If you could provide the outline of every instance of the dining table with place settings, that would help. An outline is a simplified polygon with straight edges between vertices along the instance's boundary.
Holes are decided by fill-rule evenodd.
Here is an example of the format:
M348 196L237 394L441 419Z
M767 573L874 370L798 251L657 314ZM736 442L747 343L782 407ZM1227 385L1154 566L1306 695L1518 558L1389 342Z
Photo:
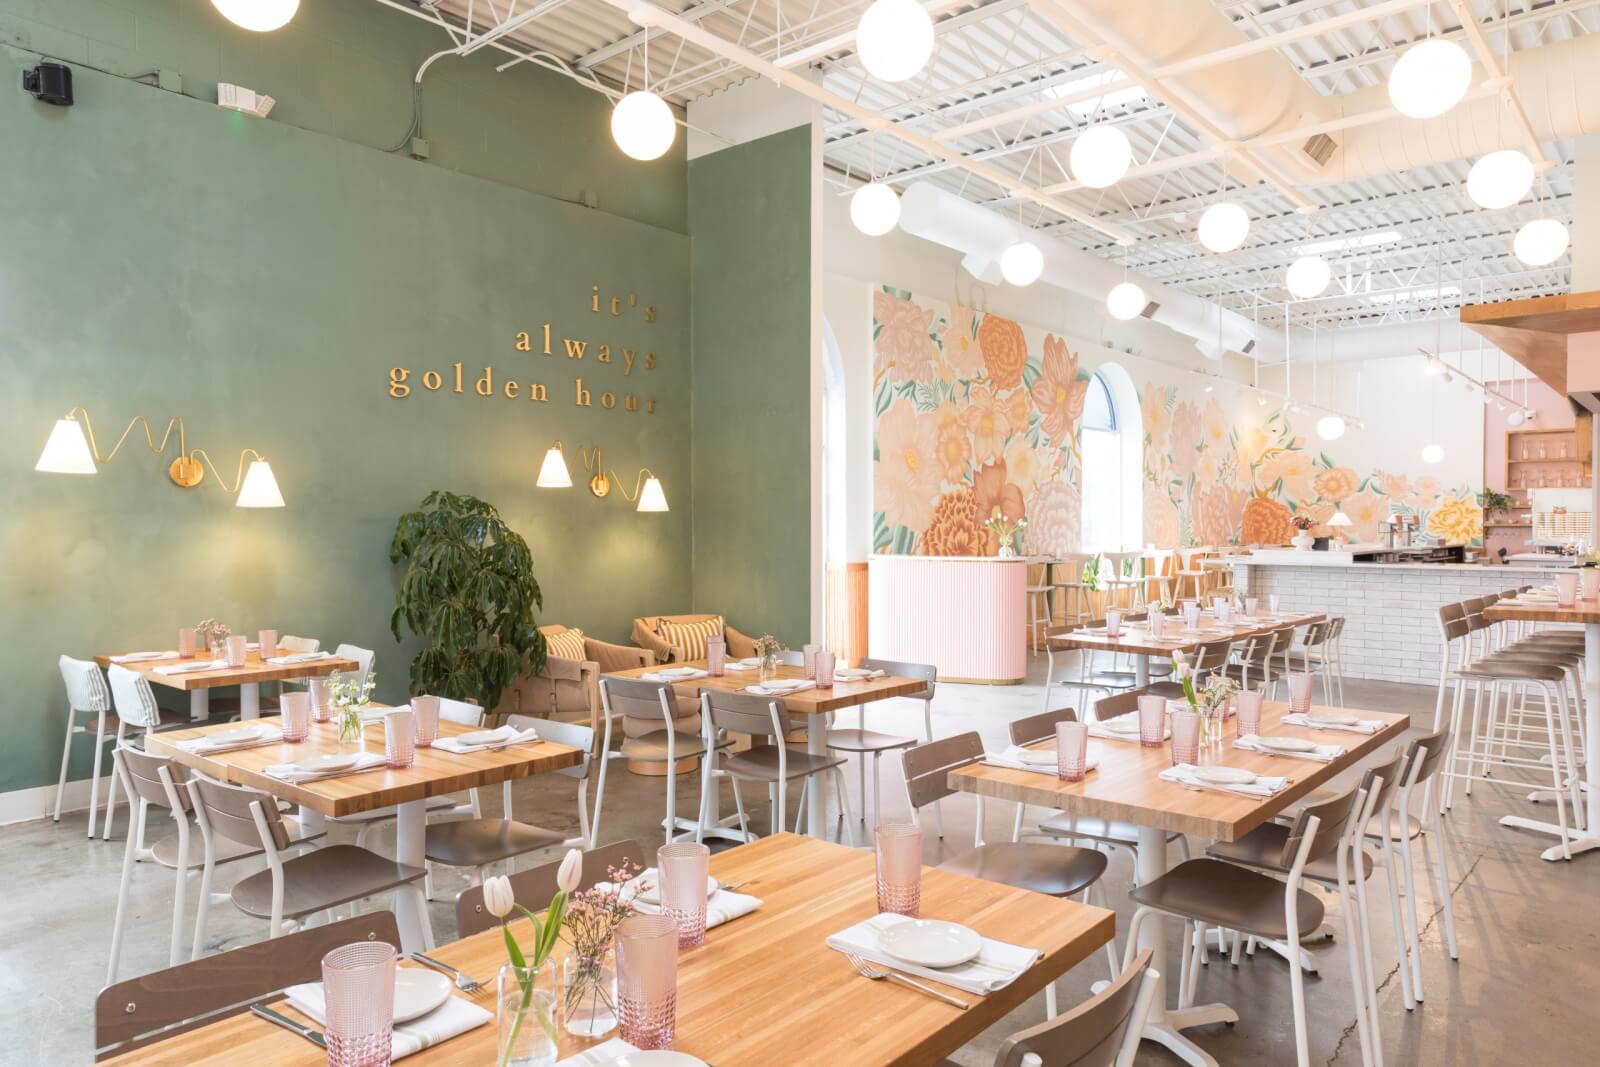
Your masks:
M357 754L340 745L336 721L312 723L305 742L286 743L277 724L265 720L252 724L223 723L150 733L144 741L146 752L173 760L218 780L256 789L299 806L299 820L306 835L322 831L328 818L359 814L393 806L396 810L396 861L416 867L423 866L427 800L581 764L584 754L580 749L533 738L455 751L439 744L479 732L474 727L442 719L438 724L439 737L431 747L416 747L412 766L393 769L386 764L382 721L364 723L362 752ZM397 902L401 934L408 949L421 949L433 942L427 916L403 893ZM353 764L328 770L303 764L343 754L357 756ZM263 731L258 738L240 736L248 729ZM214 739L231 735L229 744L219 746Z
M933 980L965 1009L894 982L863 977L845 954L856 946L879 957L871 922L901 920L877 913L874 857L867 853L785 832L712 855L710 874L724 884L744 884L762 900L758 910L707 929L703 944L678 950L674 1036L669 1049L715 1067L761 1067L800 1062L868 1067L924 1067L956 1051L1104 945L1113 936L1114 914L1108 910L932 868L922 870L921 915L958 921L1003 949L1004 975L987 975L975 984L960 965ZM328 1054L304 1038L246 1011L201 1026L104 1063L119 1065L154 1062L206 1067L244 1063L266 1067L321 1067ZM491 987L507 952L501 930L493 928L431 950L428 955ZM408 1054L404 1062L424 1067L497 1061L497 1027L490 1020ZM580 1038L558 1027L557 1066L611 1067L631 1049L616 1033L598 1038ZM291 999L266 1005L295 1024L322 1030L314 1016L303 1014ZM552 957L558 964L570 949L563 939ZM468 1003L494 1009L493 994ZM511 927L521 937L530 929L519 919Z
M237 686L240 691L240 719L258 719L260 712L260 683L326 676L334 672L359 671L360 663L328 652L287 652L263 660L257 647L249 647L243 666L230 666L225 658L213 659L205 651L192 658L181 658L176 651L97 654L93 659L103 670L114 664L143 674L151 683L190 693L191 719L202 722L208 715L210 689Z
M1059 651L1076 649L1129 655L1134 661L1134 687L1142 688L1150 684L1150 658L1168 659L1176 652L1190 653L1205 645L1223 641L1240 641L1288 626L1298 627L1327 621L1325 613L1281 612L1277 614L1236 615L1229 623L1219 623L1212 610L1202 610L1200 626L1190 630L1180 614L1168 615L1162 637L1154 637L1144 616L1123 619L1119 635L1110 635L1103 619L1089 625L1075 624L1049 629L1046 634L1046 645Z
M1406 714L1311 705L1308 726L1289 721L1296 716L1285 702L1264 701L1257 741L1278 742L1276 749L1234 747L1235 719L1223 726L1227 743L1214 765L1245 773L1228 775L1185 764L1174 768L1170 741L1152 747L1141 744L1137 710L1091 728L1090 757L1095 766L1078 782L1060 780L1051 760L1039 766L1014 767L988 757L949 772L950 787L979 797L1060 810L1069 815L1114 821L1137 826L1136 883L1148 884L1168 871L1168 835L1173 833L1225 842L1235 841L1385 746L1398 741L1410 724ZM1237 1014L1224 1003L1174 1009L1168 1005L1164 973L1144 1033L1191 1063L1213 1062L1180 1031L1189 1027L1237 1020ZM1153 948L1157 960L1165 959L1165 923L1148 921L1140 929L1140 947ZM1325 745L1343 750L1331 759L1314 758ZM1054 740L1024 746L1034 750L1053 749ZM1367 733L1360 726L1375 722L1381 724Z

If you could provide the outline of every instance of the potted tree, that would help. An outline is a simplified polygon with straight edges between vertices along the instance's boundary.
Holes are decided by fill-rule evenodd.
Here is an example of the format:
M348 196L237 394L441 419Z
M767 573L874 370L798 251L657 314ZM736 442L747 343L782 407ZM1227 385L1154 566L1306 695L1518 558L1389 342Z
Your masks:
M390 626L396 640L401 640L401 622L426 642L411 662L409 691L472 701L492 710L526 664L530 674L543 671L546 658L545 638L535 627L534 610L542 607L542 594L532 571L531 555L524 539L508 527L493 506L472 496L433 491L422 501L420 510L399 517L390 550L391 562L406 561Z

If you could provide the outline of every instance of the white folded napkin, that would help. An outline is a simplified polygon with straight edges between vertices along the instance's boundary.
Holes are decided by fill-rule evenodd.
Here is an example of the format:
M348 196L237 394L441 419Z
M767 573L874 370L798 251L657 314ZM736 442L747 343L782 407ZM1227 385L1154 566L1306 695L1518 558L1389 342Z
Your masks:
M216 753L276 744L282 742L282 730L275 726L269 726L256 738L230 743L213 741L209 736L177 742L177 747L189 752L197 754Z
M363 724L381 724L388 713L396 711L410 711L410 704L404 704L399 706L387 707L373 707L366 711L361 712L360 717Z
M746 687L746 692L761 696L788 695L817 687L815 681L805 680L800 680L798 684L786 687L772 688L760 685L751 685Z
M557 1062L556 1067L612 1067L616 1061L630 1053L640 1050L619 1038L613 1038Z
M1092 721L1089 725L1089 733L1091 737L1126 742L1140 743L1141 738L1138 732L1123 734L1106 729L1102 723ZM1166 725L1164 718L1163 739L1170 738L1170 728ZM1134 721L1138 721L1135 712Z
M1042 951L1023 947L985 937L978 957L968 963L941 969L920 967L897 959L882 950L879 944L879 934L891 926L911 920L906 916L882 912L826 939L828 946L843 953L851 953L878 964L978 995L986 995L1007 987L1043 956Z
M850 669L836 669L834 676L836 682L847 682L868 680L880 678L887 676L887 672L883 670L872 670Z
M752 895L737 893L721 888L707 900L706 927L710 929L748 914L762 906L764 901ZM644 870L628 884L635 888L623 890L625 898L638 892L647 885L658 883L659 877L657 869L652 867ZM649 903L635 898L632 902L635 910L644 914L660 914L661 906L657 903ZM615 883L600 883L598 888L613 888Z
M1273 756L1311 760L1321 762L1329 762L1345 754L1345 748L1337 745L1317 745L1315 749L1304 751L1284 751L1268 749L1259 745L1259 736L1251 734L1236 739L1232 747L1253 751Z
M1386 724L1384 720L1361 720L1354 724L1343 724L1317 721L1304 714L1293 713L1284 715L1282 723L1320 730L1340 730L1368 734L1374 733L1382 729Z
M328 658L333 654L324 651L293 653L269 658L266 662L276 665L291 665Z
M659 672L647 673L639 676L644 680L655 682L681 682L710 676L709 672L702 669L695 669L690 673L680 673L666 674Z
M208 670L222 669L228 667L228 663L226 659L218 660L203 660L187 661L154 668L154 672L166 675L185 673Z
M177 656L177 651L142 651L108 657L112 663L124 663L163 659Z
M1224 785L1207 782L1195 777L1193 773L1197 768L1191 764L1181 764L1161 771L1158 775L1161 779L1191 788L1221 791L1249 797L1262 798L1273 796L1288 785L1289 779L1285 777L1257 776L1254 782L1247 784Z
M724 665L726 670L742 671L759 670L759 662L746 662L742 660L727 660Z
M497 750L514 745L538 741L537 731L533 728L519 731L507 724L493 731L496 736L494 740L482 744L472 745L462 743L459 737L439 737L433 742L433 747L458 754L467 754L489 750Z
M393 1027L392 1034L391 1059L397 1059L426 1049L492 1021L494 1016L485 1009L452 994L439 1008L428 1014ZM290 986L284 991L291 1006L320 1025L326 1026L326 1004L324 987L320 982Z
M363 772L387 765L387 757L382 753L367 752L362 754L353 766L341 770L331 771L307 771L292 763L271 765L263 768L263 774L293 784L301 784Z
M1042 773L1054 776L1058 773L1055 762L1044 764L1032 764L1024 762L1020 756L1023 746L1011 745L1000 753L986 753L982 761L986 764L1020 770ZM1086 756L1085 771L1097 769L1099 762L1099 756L1091 747Z

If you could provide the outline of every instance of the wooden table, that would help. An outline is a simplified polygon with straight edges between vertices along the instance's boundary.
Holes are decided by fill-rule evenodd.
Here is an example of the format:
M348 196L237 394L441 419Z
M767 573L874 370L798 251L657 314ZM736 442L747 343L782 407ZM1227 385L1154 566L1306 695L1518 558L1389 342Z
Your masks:
M1567 849L1573 856L1600 848L1600 602L1579 600L1572 608L1514 603L1500 600L1483 611L1485 618L1493 622L1545 622L1582 624L1585 636L1584 697L1586 722L1585 751L1586 823L1582 836L1568 836ZM1516 816L1504 816L1500 824L1561 837L1562 831L1557 824ZM1558 844L1541 853L1546 861L1555 861L1567 858ZM1434 729L1442 725L1436 720Z
M144 747L152 754L169 758L216 779L254 788L299 805L301 825L309 834L322 831L326 818L358 814L395 805L397 830L396 860L412 866L423 867L427 799L581 764L582 750L546 741L496 750L462 755L432 748L417 748L414 766L405 769L377 768L365 772L300 784L286 782L263 773L266 767L338 751L336 723L313 723L306 743L283 743L201 755L182 749L178 743L233 726L225 724L147 734ZM422 950L433 942L428 917L406 894L396 901L402 937L408 949ZM364 728L366 750L383 752L383 726L376 722ZM470 732L475 728L444 720L438 724L441 738Z
M117 664L142 674L153 684L189 692L191 704L191 717L198 721L206 720L209 709L209 689L237 685L240 689L240 719L259 718L259 683L324 676L339 671L356 671L361 666L356 661L333 656L291 664L274 664L263 662L257 650L247 650L245 665L238 667L227 667L174 674L159 673L156 668L184 662L175 655L158 659ZM95 661L103 670L111 666L113 654L95 655Z
M1225 641L1240 641L1287 626L1297 627L1325 621L1327 616L1321 613L1283 613L1276 616L1258 616L1251 622L1224 626L1217 624L1211 612L1202 612L1201 625L1206 630L1228 631L1214 636L1195 636L1187 634L1181 615L1169 615L1163 639L1152 638L1146 622L1124 619L1121 633L1116 637L1100 634L1083 633L1080 625L1071 625L1046 632L1047 647L1060 650L1082 649L1131 655L1135 663L1135 687L1142 688L1150 684L1149 657L1169 658L1176 652L1190 653L1204 645Z
M1261 733L1271 736L1296 736L1346 747L1346 755L1327 763L1232 749L1232 728L1228 731L1226 764L1266 775L1291 777L1291 784L1271 798L1255 798L1212 790L1192 790L1157 777L1171 765L1170 745L1149 749L1135 742L1091 739L1091 749L1100 759L1099 767L1077 783L1062 782L1052 775L975 763L950 773L949 784L957 790L1016 803L1037 805L1073 814L1132 823L1139 827L1135 881L1145 885L1167 872L1167 836L1170 832L1234 842L1324 783L1400 737L1410 725L1407 715L1373 711L1351 711L1365 719L1383 719L1388 724L1374 734L1316 730L1282 724L1288 706L1280 701L1264 703ZM1224 1003L1174 1010L1166 1008L1165 969L1144 1036L1160 1043L1190 1063L1214 1065L1215 1061L1180 1033L1187 1027L1237 1020L1236 1013ZM1165 958L1165 923L1148 921L1141 929L1141 947L1153 948L1158 969Z
M925 690L929 683L921 679L886 676L879 678L835 683L831 689L814 688L786 695L782 699L784 712L791 715L803 716L807 730L807 751L815 755L827 756L828 713L894 697L911 695ZM725 675L672 680L675 689L697 697L703 689L737 693L758 682L757 670L728 671ZM743 841L748 837L735 829L722 825L718 790L709 790L700 815L708 836ZM807 827L814 836L824 836L829 825L826 790L815 788L808 791ZM654 666L614 672L607 676L636 679L657 673L662 667ZM802 679L806 676L802 667L779 665L779 678ZM704 660L671 665L706 669ZM697 823L680 819L678 829L695 830Z
M676 1030L672 1047L721 1067L766 1067L798 1063L925 1067L962 1046L1110 940L1114 925L1113 912L929 868L923 870L922 915L961 921L989 937L1042 950L1045 957L1006 988L984 997L952 990L972 1006L965 1012L893 983L859 978L843 955L827 947L824 939L875 913L874 858L867 853L782 833L711 857L711 873L725 881L751 881L747 891L765 902L756 912L708 931L704 945L680 952ZM112 1060L111 1064L160 1063L193 1067L245 1063L267 1067L318 1067L326 1055L306 1041L253 1016L243 1013ZM502 934L496 929L438 948L431 954L490 984L506 956ZM417 1067L494 1063L497 1027L492 1022L406 1059ZM593 1043L562 1034L558 1057L565 1058ZM526 942L532 931L524 919L512 928ZM477 1002L493 1011L492 997ZM281 1003L276 1009L299 1018Z

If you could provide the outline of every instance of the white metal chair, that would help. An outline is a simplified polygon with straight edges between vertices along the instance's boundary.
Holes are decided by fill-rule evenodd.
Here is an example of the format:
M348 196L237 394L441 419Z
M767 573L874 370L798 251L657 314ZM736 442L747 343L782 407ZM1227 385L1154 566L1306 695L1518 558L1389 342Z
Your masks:
M118 721L115 741L120 745L168 723L176 725L188 722L187 717L161 711L156 701L149 680L142 674L112 663L107 673ZM114 810L119 783L114 774L109 785L103 828L103 839L109 840L112 831ZM137 827L138 849L143 852L143 825Z
M112 697L104 676L96 663L62 655L58 662L67 694L67 723L53 817L59 823L74 736L93 732L95 741L87 835L91 839L96 835L103 756L105 749L107 716L112 710ZM80 720L79 716L94 716L93 726Z
M679 762L701 759L710 747L724 747L730 742L708 743L705 737L710 734L702 722L702 734L682 733L675 728L675 696L672 684L606 675L601 677L599 685L605 721L593 818L593 826L599 826L607 768L612 760L620 758L643 764L664 764L666 784L664 829L666 843L671 843L677 834L701 833L700 819L688 820L677 816L676 783ZM639 736L626 736L617 751L612 750L613 723L620 717L633 722Z

